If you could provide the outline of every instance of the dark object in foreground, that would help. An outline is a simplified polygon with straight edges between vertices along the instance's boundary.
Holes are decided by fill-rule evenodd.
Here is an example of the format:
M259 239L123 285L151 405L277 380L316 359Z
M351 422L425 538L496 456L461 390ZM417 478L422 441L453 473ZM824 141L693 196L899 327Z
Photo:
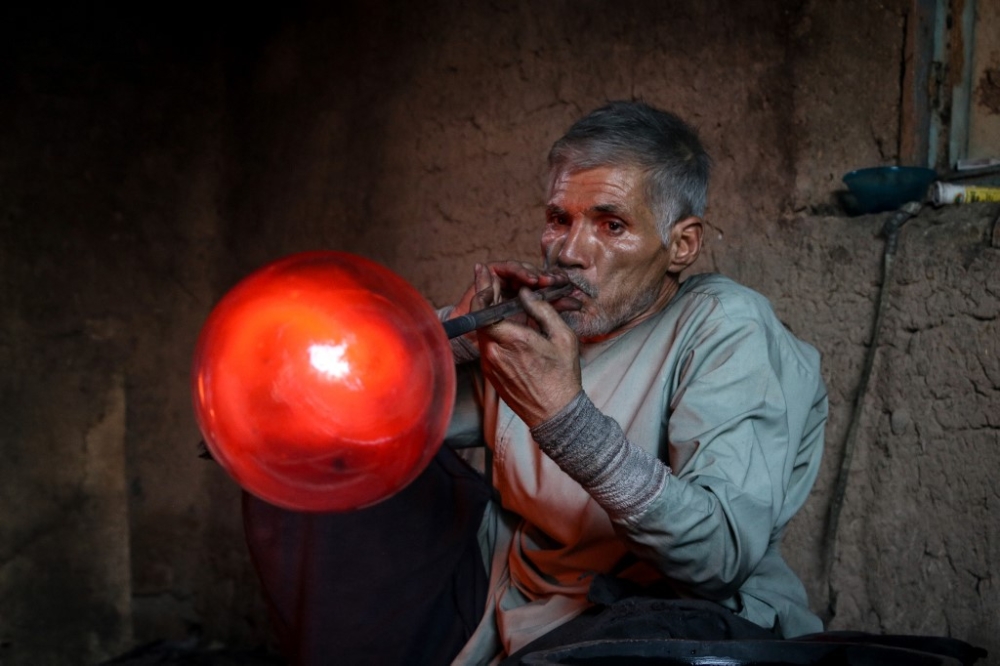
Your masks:
M642 664L648 666L700 665L751 666L839 666L898 665L915 666L971 666L988 655L985 650L958 639L924 635L881 635L855 631L828 631L781 641L776 632L757 626L708 601L672 597L669 585L634 590L627 581L598 575L591 587L589 597L594 607L526 647L503 662L501 666L538 666L554 664L577 664L583 666Z
M598 640L529 654L519 662L525 666L547 666L557 664L573 664L581 666L628 665L663 666L820 666L959 666L965 662L951 656L880 644L818 640L763 640L701 641L670 639L627 640Z

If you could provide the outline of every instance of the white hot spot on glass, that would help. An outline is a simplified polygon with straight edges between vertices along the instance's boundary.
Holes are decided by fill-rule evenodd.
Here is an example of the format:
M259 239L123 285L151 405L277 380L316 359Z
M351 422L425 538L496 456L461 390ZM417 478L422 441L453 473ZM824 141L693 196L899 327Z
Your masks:
M308 348L311 367L333 379L344 379L350 374L351 368L345 356L347 349L346 343L338 344L313 344Z

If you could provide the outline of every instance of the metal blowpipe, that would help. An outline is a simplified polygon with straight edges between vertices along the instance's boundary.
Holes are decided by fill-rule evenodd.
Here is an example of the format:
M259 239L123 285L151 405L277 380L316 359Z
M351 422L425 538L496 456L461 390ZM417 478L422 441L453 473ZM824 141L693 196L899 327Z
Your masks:
M443 322L444 329L449 340L483 327L495 323L513 315L523 312L523 307L519 299L514 299ZM569 295L574 290L574 285L571 283L559 286L552 286L540 289L533 293L540 295L545 300L550 302Z

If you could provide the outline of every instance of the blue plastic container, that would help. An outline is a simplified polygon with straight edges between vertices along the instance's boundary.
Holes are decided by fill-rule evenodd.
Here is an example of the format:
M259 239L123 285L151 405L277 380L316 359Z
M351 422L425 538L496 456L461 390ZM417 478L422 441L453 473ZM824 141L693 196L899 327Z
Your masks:
M933 169L918 167L885 166L868 168L852 171L843 176L843 180L856 202L858 212L862 214L876 213L894 210L911 201L924 201L929 187L938 177Z

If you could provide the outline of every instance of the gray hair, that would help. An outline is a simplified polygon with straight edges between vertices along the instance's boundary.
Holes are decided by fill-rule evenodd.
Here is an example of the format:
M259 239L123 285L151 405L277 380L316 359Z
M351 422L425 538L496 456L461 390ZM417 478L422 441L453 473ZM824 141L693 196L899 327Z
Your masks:
M594 111L576 122L553 146L549 154L550 188L560 174L602 167L638 167L645 175L644 189L647 201L656 219L657 227L666 245L674 222L692 215L702 216L705 210L711 162L694 129L674 114L654 108L642 102L615 101Z

